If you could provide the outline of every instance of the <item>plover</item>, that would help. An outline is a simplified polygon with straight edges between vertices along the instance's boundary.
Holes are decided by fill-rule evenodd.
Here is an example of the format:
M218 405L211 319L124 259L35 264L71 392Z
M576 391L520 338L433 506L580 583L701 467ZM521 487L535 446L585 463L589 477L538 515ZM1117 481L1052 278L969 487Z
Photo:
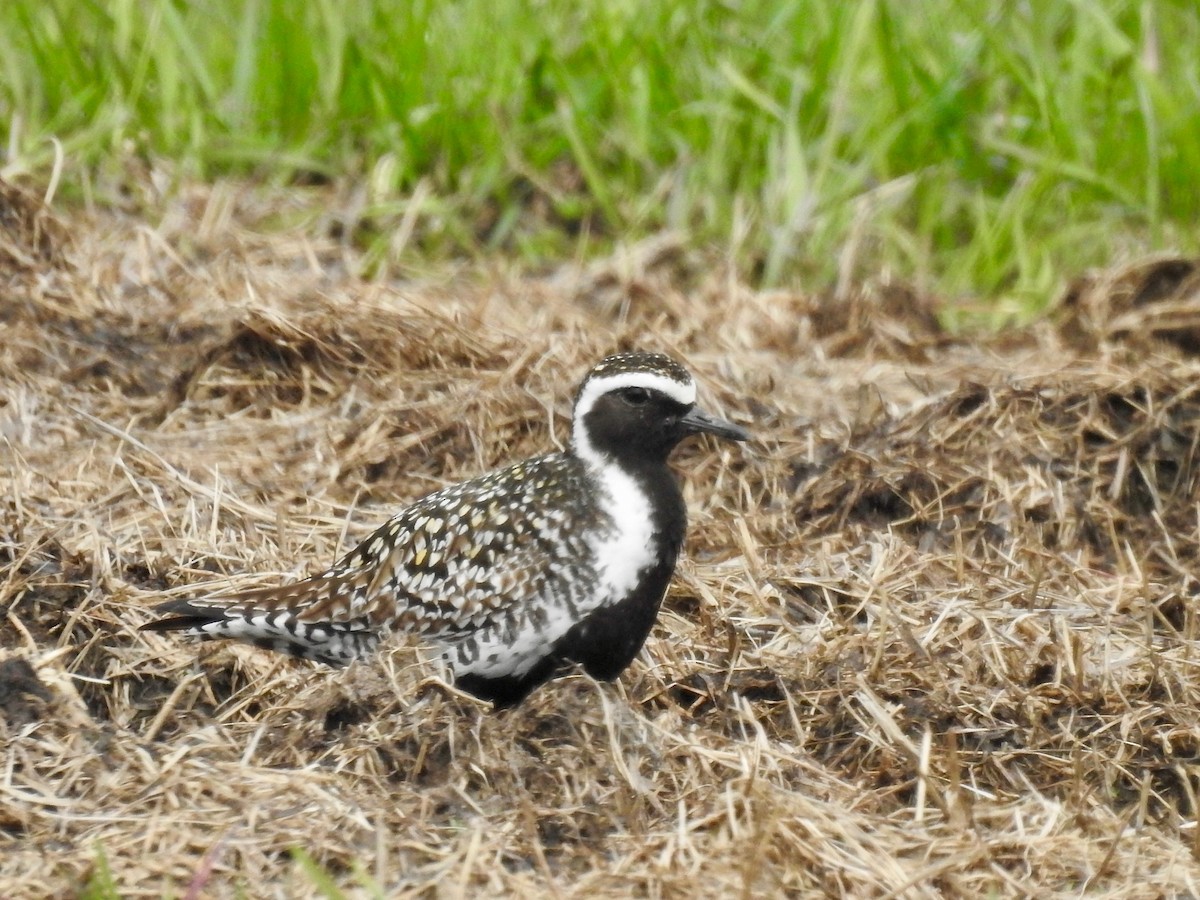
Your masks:
M296 583L161 604L156 611L167 616L142 626L149 631L180 631L206 639L231 638L335 666L368 656L391 631L414 634L440 648L458 687L501 708L516 705L544 681L575 664L598 680L613 680L632 662L653 626L684 540L687 509L667 459L685 437L701 432L736 441L748 440L746 430L697 407L695 381L683 366L661 353L631 352L606 357L589 372L576 392L568 449L531 458L428 495L397 513L329 569Z

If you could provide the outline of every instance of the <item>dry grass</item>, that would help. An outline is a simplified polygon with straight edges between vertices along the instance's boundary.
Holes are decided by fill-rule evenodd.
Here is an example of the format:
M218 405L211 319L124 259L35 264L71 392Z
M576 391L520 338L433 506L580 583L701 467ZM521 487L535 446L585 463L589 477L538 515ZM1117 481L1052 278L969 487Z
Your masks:
M0 479L0 602L7 613L0 643L0 896L71 896L91 879L102 849L122 896L318 895L321 881L290 856L300 846L344 889L395 896L740 896L837 894L868 897L1157 897L1200 893L1197 816L1200 681L1194 571L1200 563L1197 452L1200 392L1190 338L1200 307L1192 261L1165 260L1091 277L1073 288L1060 322L974 345L940 334L928 304L896 285L842 286L837 297L751 292L664 237L602 265L536 279L474 269L459 278L378 287L347 276L346 250L330 240L257 236L255 195L223 186L187 197L154 229L110 211L59 223L8 187L0 199ZM703 377L710 404L753 426L760 440L746 449L697 444L680 455L693 515L688 552L646 651L614 688L573 677L548 685L517 711L497 716L441 687L419 649L399 643L372 665L331 672L252 649L136 633L151 603L217 583L264 584L318 568L407 499L562 439L571 385L601 352L633 345L677 352Z

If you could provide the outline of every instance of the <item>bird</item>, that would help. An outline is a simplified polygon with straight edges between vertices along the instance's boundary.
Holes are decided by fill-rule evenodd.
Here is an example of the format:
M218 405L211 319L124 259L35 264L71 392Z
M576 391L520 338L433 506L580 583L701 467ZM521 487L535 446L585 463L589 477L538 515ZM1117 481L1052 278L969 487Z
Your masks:
M705 433L733 441L749 441L750 432L697 406L695 380L684 366L665 354L640 351L608 355L590 369L575 392L569 441L563 450L536 456L429 494L399 511L327 570L295 583L163 603L143 631L177 631L203 639L234 639L337 667L369 657L392 632L411 633L440 649L456 687L500 709L516 706L541 684L578 666L598 681L614 681L640 651L655 622L684 541L687 514L681 488L667 461L674 447L691 435Z

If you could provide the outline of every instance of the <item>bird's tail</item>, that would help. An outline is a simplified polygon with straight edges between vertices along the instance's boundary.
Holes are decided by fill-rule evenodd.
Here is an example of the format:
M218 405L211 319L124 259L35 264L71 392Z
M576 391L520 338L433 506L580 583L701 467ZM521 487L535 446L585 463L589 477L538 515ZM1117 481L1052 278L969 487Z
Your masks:
M171 600L154 608L163 617L142 625L140 630L155 632L179 631L205 640L234 639L279 652L336 666L344 666L354 659L366 657L378 647L380 635L366 616L348 617L347 604L330 602L339 599L335 579L327 573L289 585L256 589L236 594L220 595L190 600Z

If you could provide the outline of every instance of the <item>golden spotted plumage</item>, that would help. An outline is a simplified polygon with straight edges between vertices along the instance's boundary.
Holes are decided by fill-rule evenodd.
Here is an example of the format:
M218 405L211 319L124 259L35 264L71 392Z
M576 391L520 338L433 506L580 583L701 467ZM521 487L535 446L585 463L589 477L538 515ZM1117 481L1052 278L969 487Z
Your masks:
M575 660L602 677L613 677L632 657L652 623L678 553L684 525L683 501L665 460L672 447L687 434L704 431L743 441L742 429L696 410L691 375L674 361L657 354L620 354L600 361L577 391L571 448L566 451L536 457L428 495L397 513L326 571L293 584L164 604L159 610L168 617L144 626L152 630L179 630L206 638L235 638L337 666L370 654L391 631L402 631L437 643L462 686L502 706L517 702L561 664ZM612 644L597 651L585 642L598 637Z

